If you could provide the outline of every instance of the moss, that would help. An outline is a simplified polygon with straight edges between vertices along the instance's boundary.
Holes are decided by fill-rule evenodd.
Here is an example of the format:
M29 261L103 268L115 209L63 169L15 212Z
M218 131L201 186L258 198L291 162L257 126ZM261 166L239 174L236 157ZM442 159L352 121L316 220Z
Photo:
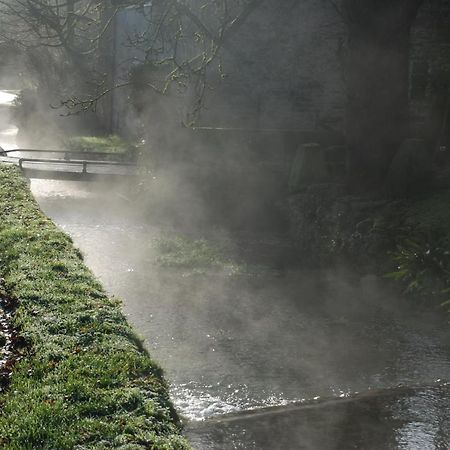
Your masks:
M7 293L20 301L13 320L28 344L28 352L14 367L9 390L0 399L0 447L8 450L45 449L110 449L114 448L153 449L189 449L188 443L180 436L179 421L171 403L161 369L142 348L141 344L121 313L120 302L107 296L100 284L85 266L71 240L43 215L30 193L25 182L15 168L0 167L0 271Z

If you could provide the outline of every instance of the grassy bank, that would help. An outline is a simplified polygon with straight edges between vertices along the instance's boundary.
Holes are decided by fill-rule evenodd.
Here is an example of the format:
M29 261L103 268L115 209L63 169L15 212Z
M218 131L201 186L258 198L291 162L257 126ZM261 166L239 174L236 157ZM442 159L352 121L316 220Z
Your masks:
M0 398L0 447L8 450L41 449L188 449L188 445L179 434L178 419L169 399L161 370L143 349L121 312L119 302L107 296L99 283L86 267L71 240L43 215L16 169L0 166L0 273L8 294L18 299L18 307L14 320L29 349L24 358L15 365L7 393Z
M105 152L121 154L122 153L129 153L136 149L135 147L117 135L110 135L106 136L76 136L68 138L64 140L64 147L71 151L84 152Z

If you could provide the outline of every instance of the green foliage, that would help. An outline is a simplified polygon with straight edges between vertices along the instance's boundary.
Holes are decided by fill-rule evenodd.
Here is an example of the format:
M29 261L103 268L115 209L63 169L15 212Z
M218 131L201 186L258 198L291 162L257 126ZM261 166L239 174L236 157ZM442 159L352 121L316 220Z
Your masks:
M402 211L405 216L406 223L413 227L429 240L438 241L444 245L450 245L450 230L448 225L450 224L450 190L444 190L435 193L422 196L411 201L406 210Z
M162 377L162 371L143 349L141 343L122 315L119 301L108 297L99 283L85 266L70 239L42 214L17 169L0 167L0 272L4 278L6 291L20 301L14 320L28 346L27 355L14 367L10 388L0 400L0 447L5 450L70 449L112 449L117 448L150 449L189 449L188 443L179 435L178 419L168 396L166 384Z
M393 228L398 243L395 250L391 254L392 258L395 263L396 270L391 272L387 276L404 284L406 292L430 300L436 299L441 302L444 307L450 310L449 296L450 292L450 230L448 226L450 222L450 206L448 202L449 191L442 191L413 199L397 212L402 221L403 226Z
M221 265L221 254L218 248L209 243L205 239L193 240L180 236L163 238L156 240L156 246L160 254L158 261L162 266L171 267L211 267Z
M183 275L200 275L213 272L219 273L229 276L260 276L268 273L271 269L265 266L244 263L226 254L225 245L221 245L205 239L192 239L182 236L166 236L166 237L155 240L154 245L157 251L156 264L164 268L170 268L182 270Z
M220 247L211 243L204 239L193 240L188 238L179 236L171 237L156 239L155 244L158 254L156 261L161 267L169 267L183 269L190 269L198 273L213 269L217 270L225 267L228 263Z
M398 245L396 250L393 254L393 258L397 265L397 270L386 275L393 279L402 281L406 286L405 292L426 296L430 295L435 296L443 294L450 285L450 252L442 248L431 245L419 239L408 238Z
M76 136L68 138L64 141L64 146L69 150L87 152L100 152L123 153L131 152L135 147L130 144L117 135L110 135L108 136Z

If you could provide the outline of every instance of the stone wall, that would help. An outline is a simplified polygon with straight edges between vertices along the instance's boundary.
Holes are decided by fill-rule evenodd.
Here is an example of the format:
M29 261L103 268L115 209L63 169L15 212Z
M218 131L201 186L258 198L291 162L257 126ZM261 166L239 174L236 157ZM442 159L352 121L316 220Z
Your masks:
M206 113L201 118L202 124L263 129L291 129L300 130L327 129L340 129L342 125L342 107L344 103L344 82L340 65L340 51L342 47L343 27L335 11L328 2L314 0L288 1L266 0L250 15L242 26L231 38L223 51L223 68L226 76L222 85L208 97Z
M258 128L283 128L309 130L329 129L342 130L345 118L345 84L342 61L345 56L345 46L346 32L341 19L329 1L312 0L279 2L278 0L267 0L249 16L245 23L230 40L230 44L223 52L223 65L226 75L225 81L208 97L206 113L200 119L204 125ZM410 81L411 113L413 124L411 135L423 134L417 127L429 127L429 121L439 120L439 104L435 92L450 75L450 0L426 0L421 8L411 33L411 69Z

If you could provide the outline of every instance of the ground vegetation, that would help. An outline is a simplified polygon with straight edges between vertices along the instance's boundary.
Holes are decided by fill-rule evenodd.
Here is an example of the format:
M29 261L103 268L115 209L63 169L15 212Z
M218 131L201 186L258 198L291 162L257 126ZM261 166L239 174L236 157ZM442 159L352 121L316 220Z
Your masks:
M16 299L17 306L12 319L26 346L22 359L14 365L9 388L0 398L0 447L8 450L65 449L189 449L188 445L180 436L179 419L170 401L161 368L151 359L121 313L119 300L108 297L100 284L82 262L81 254L73 247L72 240L43 215L29 191L25 181L16 169L2 166L0 170L0 208L2 219L0 226L0 273L4 277L3 288L10 297Z

